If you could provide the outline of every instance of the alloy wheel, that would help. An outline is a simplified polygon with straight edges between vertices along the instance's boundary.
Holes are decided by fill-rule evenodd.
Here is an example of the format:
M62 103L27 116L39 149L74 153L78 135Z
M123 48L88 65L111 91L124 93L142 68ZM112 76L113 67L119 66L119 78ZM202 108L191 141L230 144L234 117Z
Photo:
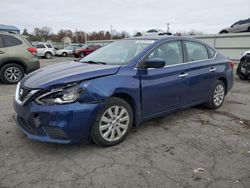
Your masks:
M215 89L214 92L213 100L215 105L218 106L220 106L222 103L224 99L225 91L224 86L222 84L218 84Z
M99 126L99 130L101 135L104 140L111 142L119 140L127 131L128 129L130 120L128 111L122 106L112 106L106 110L103 114L100 121Z
M10 67L6 69L4 73L4 75L7 81L12 82L10 83L18 82L22 77L22 71L17 67Z

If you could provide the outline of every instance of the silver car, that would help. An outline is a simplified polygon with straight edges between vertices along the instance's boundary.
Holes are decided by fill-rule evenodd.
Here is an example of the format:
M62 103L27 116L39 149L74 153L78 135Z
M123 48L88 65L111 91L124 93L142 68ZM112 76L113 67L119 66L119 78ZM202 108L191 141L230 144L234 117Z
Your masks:
M64 56L65 57L69 55L72 55L74 50L80 49L82 46L83 45L71 45L64 48L65 49L60 49L56 51L56 55L59 56Z
M227 33L231 33L246 32L250 32L250 18L247 19L238 21L234 23L231 27L227 28L224 29L219 32L220 34Z
M55 54L55 49L53 45L49 43L44 43L45 42L41 43L39 43L33 44L35 48L36 46L37 52L37 56L46 58L47 59L51 59Z

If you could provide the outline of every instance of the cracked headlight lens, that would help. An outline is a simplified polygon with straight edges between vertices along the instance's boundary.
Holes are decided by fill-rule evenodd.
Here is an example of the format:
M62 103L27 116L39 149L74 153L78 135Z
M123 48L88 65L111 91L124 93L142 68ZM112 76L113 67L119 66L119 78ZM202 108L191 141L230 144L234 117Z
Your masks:
M63 88L52 89L52 90L45 93L38 97L35 101L39 104L45 105L62 104L72 103L78 100L83 90L79 85L70 85L72 86L67 86Z

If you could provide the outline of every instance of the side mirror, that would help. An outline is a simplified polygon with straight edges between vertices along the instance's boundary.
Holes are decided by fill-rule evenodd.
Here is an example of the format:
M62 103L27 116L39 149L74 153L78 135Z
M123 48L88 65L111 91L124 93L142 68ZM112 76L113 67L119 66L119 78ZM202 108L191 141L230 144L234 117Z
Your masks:
M146 60L143 65L144 68L161 68L165 66L166 64L165 60L161 58L151 58L147 60Z

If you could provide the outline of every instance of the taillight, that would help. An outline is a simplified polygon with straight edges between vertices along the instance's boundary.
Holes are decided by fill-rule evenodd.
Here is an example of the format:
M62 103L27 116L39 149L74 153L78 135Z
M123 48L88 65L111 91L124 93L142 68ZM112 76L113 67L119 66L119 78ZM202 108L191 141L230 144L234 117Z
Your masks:
M228 62L230 66L231 69L235 68L234 67L234 63L235 65L234 61L230 60L228 61L230 62Z
M27 50L34 55L36 55L37 51L36 48L32 47L28 48Z

